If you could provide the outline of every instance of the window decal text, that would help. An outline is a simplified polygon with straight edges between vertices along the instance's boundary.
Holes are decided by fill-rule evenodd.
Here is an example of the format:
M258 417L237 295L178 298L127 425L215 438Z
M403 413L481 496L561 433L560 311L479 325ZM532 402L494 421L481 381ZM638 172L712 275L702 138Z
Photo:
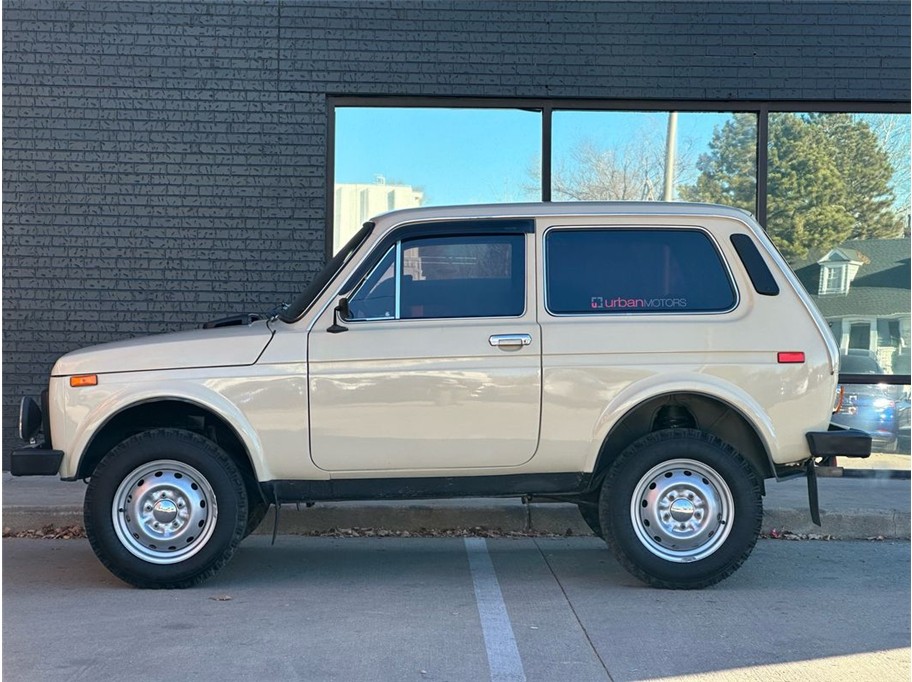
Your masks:
M650 309L678 309L687 307L687 299L682 297L654 298L647 299L634 297L620 297L608 298L600 296L592 296L590 305L591 309L596 310Z

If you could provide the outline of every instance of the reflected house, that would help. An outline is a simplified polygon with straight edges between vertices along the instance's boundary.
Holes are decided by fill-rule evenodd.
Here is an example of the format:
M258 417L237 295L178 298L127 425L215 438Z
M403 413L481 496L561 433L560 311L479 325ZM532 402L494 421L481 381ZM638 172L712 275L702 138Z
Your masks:
M333 253L337 252L354 234L364 222L375 216L395 209L412 208L421 206L424 198L423 192L405 184L388 184L383 176L377 176L376 182L371 184L351 183L336 183L334 190L334 236Z
M910 369L910 238L851 240L827 251L812 251L805 260L793 264L794 270L826 318L843 354L850 349L870 350L886 373L907 374Z

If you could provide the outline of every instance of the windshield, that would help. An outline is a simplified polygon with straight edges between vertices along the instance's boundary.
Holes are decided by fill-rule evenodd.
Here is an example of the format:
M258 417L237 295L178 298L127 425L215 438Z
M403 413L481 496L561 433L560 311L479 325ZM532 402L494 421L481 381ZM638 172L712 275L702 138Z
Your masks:
M331 280L342 268L346 264L372 231L375 223L367 222L326 265L323 269L279 317L283 322L293 322L299 319Z

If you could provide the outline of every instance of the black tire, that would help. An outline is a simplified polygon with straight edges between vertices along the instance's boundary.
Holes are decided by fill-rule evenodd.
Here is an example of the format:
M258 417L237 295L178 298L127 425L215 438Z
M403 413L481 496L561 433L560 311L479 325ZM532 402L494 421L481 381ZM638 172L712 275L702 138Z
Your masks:
M250 493L247 494L249 499L247 523L243 534L243 538L247 537L257 529L263 521L271 505L260 498L252 498Z
M699 589L715 584L732 574L747 559L759 536L762 519L761 486L753 467L731 446L713 435L694 429L669 429L648 434L627 447L609 469L600 494L599 512L605 540L621 565L633 575L651 586L669 589Z
M603 533L600 521L598 501L597 500L590 500L577 503L578 508L583 519L597 537L603 538Z
M142 432L123 441L105 456L92 474L85 496L84 517L86 532L93 550L103 565L121 580L139 588L187 588L200 583L215 574L229 561L241 540L248 521L247 495L244 478L233 461L218 445L198 434L184 430L161 428ZM123 507L114 512L115 499Z

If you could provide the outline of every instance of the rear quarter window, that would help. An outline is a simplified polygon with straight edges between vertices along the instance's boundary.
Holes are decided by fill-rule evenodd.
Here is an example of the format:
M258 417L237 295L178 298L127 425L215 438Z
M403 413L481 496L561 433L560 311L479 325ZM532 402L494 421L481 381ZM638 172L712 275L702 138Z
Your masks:
M693 313L722 312L732 309L736 302L736 293L722 258L711 239L703 231L692 229L607 229L553 229L547 233L545 241L546 276L546 305L549 312L557 314L668 313Z

